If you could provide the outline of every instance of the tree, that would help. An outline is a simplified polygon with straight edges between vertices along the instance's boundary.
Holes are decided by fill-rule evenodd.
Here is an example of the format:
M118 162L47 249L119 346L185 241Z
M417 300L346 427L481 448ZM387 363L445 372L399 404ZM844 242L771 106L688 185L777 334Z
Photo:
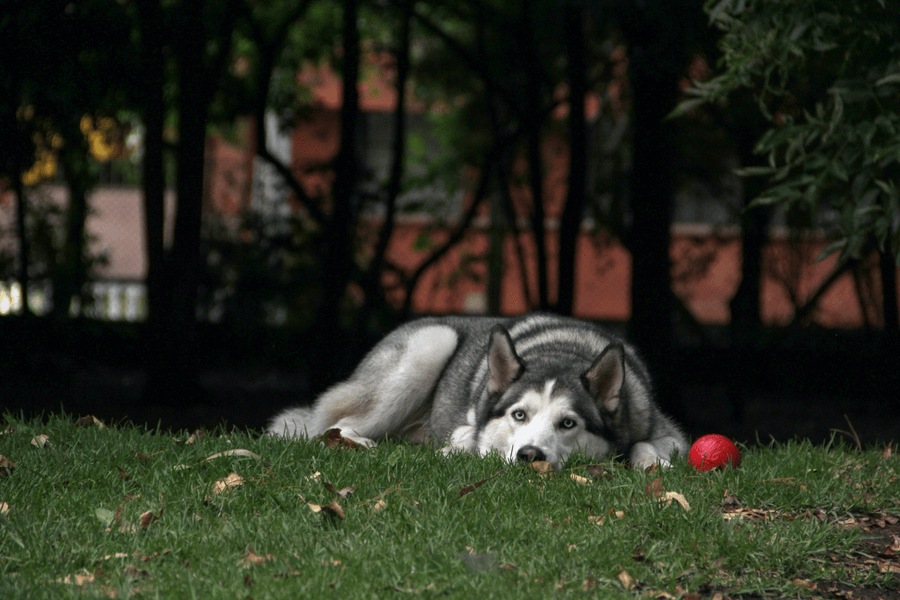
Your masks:
M768 129L756 143L755 152L768 158L765 165L743 169L743 175L767 178L767 185L753 203L757 206L774 205L788 211L806 211L825 227L833 240L824 253L839 252L840 269L849 261L859 261L875 250L880 256L885 324L889 331L899 333L895 270L900 259L900 41L900 7L887 1L849 3L833 0L820 2L707 0L706 9L712 21L723 30L721 72L708 82L695 82L690 98L678 108L682 113L706 102L727 103L737 90L748 89L754 94L759 112L769 120Z

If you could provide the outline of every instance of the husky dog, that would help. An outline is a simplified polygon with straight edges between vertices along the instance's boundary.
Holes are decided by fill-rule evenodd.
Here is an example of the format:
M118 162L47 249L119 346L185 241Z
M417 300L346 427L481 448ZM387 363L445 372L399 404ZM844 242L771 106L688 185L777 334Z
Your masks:
M558 470L572 451L598 458L613 452L627 456L634 466L644 468L657 463L666 467L674 453L686 454L688 444L681 430L653 403L649 372L631 347L586 321L541 314L511 318L465 317L420 318L393 331L371 350L348 380L327 390L312 407L288 409L272 419L267 432L288 437L316 436L331 428L340 428L342 436L368 446L381 439L395 437L443 448L444 452L467 451L484 455L496 449L508 461L548 461Z

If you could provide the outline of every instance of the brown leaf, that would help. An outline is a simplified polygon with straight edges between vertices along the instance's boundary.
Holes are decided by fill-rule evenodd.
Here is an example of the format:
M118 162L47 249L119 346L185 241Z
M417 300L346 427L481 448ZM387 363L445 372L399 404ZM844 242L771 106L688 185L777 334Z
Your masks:
M329 491L338 495L343 498L345 498L355 491L356 487L346 487L339 490L329 483L323 482L324 487Z
M146 511L140 515L139 520L141 528L146 529L153 523L160 519L163 513L163 509L161 507L159 513L155 514L151 511Z
M246 457L258 460L262 460L261 456L246 449L232 449L216 453L208 457L202 459L198 459L198 462L205 461L211 461L223 457Z
M52 446L47 435L41 434L33 437L31 441L31 444L39 448L43 448L47 446Z
M269 554L262 556L255 553L252 548L249 548L246 554L240 561L242 566L250 566L263 564L268 561L274 560L277 558L273 555Z
M635 579L629 575L626 570L622 570L622 571L618 573L617 577L624 589L629 590L633 589L635 585Z
M100 429L104 429L105 427L104 423L99 419L96 416L90 415L79 418L75 422L75 426L80 427L89 427L96 426Z
M95 580L95 576L86 570L82 570L81 573L67 575L63 578L54 580L55 583L61 583L81 586L93 583Z
M887 459L891 457L892 455L892 445L890 442L882 454L882 459Z
M658 498L664 493L661 477L657 476L648 483L645 487L645 492L648 497L652 499Z
M345 519L345 514L342 508L336 500L334 500L328 505L321 505L313 503L307 503L311 510L315 513L320 513L333 518Z
M582 588L585 592L590 590L596 586L596 580L593 576L589 576L583 581Z
M6 477L11 475L15 467L15 463L13 461L2 455L0 455L0 477Z
M663 493L659 500L660 502L664 502L668 505L674 500L683 507L685 511L690 511L691 507L683 495L677 492L670 491Z
M553 477L555 473L553 466L549 462L545 461L534 461L528 464L528 468L534 471L543 477Z
M358 449L367 450L366 446L347 438L343 437L340 432L341 430L337 428L333 428L326 431L322 434L313 438L319 440L330 448L337 447L341 447L353 449Z
M231 472L227 477L217 480L214 484L211 490L211 494L219 494L244 484L244 479L239 474Z
M117 471L118 469L119 475L119 479L123 481L130 481L131 477L125 470L120 467L116 466Z
M0 517L5 517L9 512L10 508L8 503L4 502L0 502Z
M386 507L386 503L384 499L380 499L373 505L372 509L372 513L377 512L381 510Z
M608 477L611 475L608 469L604 465L598 464L587 465L588 474L594 479L599 479Z
M206 433L198 429L183 443L188 444L192 444L206 437Z
M570 473L570 478L574 481L581 484L589 484L591 480L587 478L573 473Z

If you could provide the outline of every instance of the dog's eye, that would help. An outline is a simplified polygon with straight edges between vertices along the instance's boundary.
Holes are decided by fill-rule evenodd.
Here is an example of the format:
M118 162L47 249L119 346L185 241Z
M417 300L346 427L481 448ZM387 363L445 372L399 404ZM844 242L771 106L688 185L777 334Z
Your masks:
M511 416L515 421L523 421L526 419L526 415L525 411L521 409L516 410L512 411Z
M570 418L566 418L560 422L560 428L565 429L572 429L577 425L576 421Z

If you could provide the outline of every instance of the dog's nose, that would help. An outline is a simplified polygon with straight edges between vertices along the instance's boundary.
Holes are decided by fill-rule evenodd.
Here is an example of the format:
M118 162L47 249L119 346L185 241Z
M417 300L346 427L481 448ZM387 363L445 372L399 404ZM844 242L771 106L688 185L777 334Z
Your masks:
M524 446L517 451L517 460L525 462L544 461L546 460L546 456L543 451L535 446L528 445L530 446Z

